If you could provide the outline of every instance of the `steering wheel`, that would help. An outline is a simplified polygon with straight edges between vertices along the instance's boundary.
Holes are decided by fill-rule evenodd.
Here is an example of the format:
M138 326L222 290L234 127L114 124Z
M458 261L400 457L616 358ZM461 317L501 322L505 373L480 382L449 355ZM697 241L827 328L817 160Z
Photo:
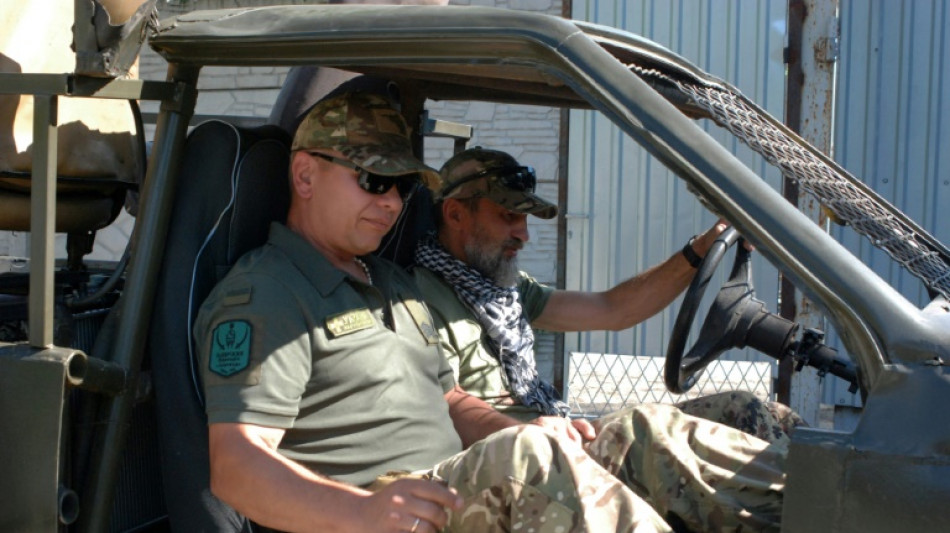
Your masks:
M755 333L759 326L774 325L772 315L764 309L764 304L754 298L754 290L751 278L751 252L743 246L738 246L730 278L722 287L709 311L694 345L684 357L685 344L697 310L711 278L729 247L742 240L734 228L729 226L715 241L703 259L685 295L672 331L665 360L664 379L667 388L674 393L684 393L694 385L707 365L729 348L750 345L767 352L784 349L794 331L781 327L767 336Z
M850 360L820 343L810 342L811 337L806 331L801 342L794 341L800 328L798 324L768 311L766 304L756 298L751 276L751 252L742 245L737 247L735 260L729 279L722 287L710 307L696 342L684 357L685 344L699 305L710 280L728 248L742 241L735 229L730 226L716 239L704 258L686 293L674 325L667 351L664 372L664 382L671 393L686 393L695 384L705 368L723 352L733 347L742 348L747 346L779 360L791 355L802 365L814 366L822 375L829 372L851 383L856 390L859 384L856 370Z

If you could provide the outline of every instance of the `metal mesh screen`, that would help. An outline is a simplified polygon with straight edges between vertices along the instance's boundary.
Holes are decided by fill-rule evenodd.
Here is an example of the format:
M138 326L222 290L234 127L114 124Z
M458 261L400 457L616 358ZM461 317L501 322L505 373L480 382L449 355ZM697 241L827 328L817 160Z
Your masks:
M837 223L850 225L857 233L866 237L933 291L950 299L950 251L842 168L809 145L796 138L793 133L739 93L726 87L672 78L656 70L629 65L630 69L657 87L673 88L689 99L691 104L705 111L713 121L730 132L780 170L786 179L795 180L802 188L818 200ZM646 402L676 402L683 399L731 389L749 390L767 400L772 394L771 362L753 363L719 359L711 364L695 387L687 395L672 395L664 387L662 377L663 358L624 356L605 354L573 353L569 362L568 397L574 413L583 416L595 416L631 404Z
M856 232L869 238L874 245L884 251L911 273L920 279L931 289L950 299L950 267L945 259L927 243L928 239L883 201L856 185L856 179L847 175L843 169L833 167L782 130L773 122L769 120L752 104L740 95L721 88L674 81L675 85L698 105L708 111L716 123L728 130L772 164L778 167L787 179L797 180L801 187L815 197L832 215L837 222L852 226Z

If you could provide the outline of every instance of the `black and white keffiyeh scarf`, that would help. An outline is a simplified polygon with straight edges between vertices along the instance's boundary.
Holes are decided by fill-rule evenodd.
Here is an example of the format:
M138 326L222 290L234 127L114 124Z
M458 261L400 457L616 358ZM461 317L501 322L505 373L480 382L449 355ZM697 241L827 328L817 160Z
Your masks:
M533 347L534 339L532 328L523 314L516 287L507 288L501 287L447 252L432 234L420 240L415 252L415 262L439 275L454 289L462 301L472 309L488 336L490 351L501 363L508 380L510 391L522 404L532 407L545 415L568 416L570 407L562 400L552 385L540 379L537 373Z

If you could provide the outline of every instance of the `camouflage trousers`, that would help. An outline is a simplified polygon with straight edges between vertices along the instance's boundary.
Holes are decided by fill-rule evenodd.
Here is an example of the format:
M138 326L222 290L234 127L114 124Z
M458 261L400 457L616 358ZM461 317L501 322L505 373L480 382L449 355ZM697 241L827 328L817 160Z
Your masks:
M771 443L731 427L687 414L675 406L658 404L645 404L620 411L593 421L598 437L587 446L588 453L652 507L676 530L701 532L778 531L780 526L785 478L784 472L788 446L782 441Z
M529 424L502 430L475 444L465 451L442 462L434 469L435 473L458 491L465 503L462 510L451 514L449 523L444 531L456 533L515 532L557 533L592 532L664 532L672 530L649 505L603 468L578 444L562 441L541 427Z
M501 431L436 466L435 472L457 490L467 503L461 512L453 514L447 532L525 531L598 532L623 531L769 531L778 529L781 514L786 446L783 442L770 443L733 428L687 414L675 406L651 404L623 410L594 421L599 436L585 446L561 442L541 428L529 425Z
M700 397L675 404L684 413L716 422L732 427L771 443L789 444L789 436L796 427L807 426L806 422L791 408L780 403L763 401L749 391L731 391Z

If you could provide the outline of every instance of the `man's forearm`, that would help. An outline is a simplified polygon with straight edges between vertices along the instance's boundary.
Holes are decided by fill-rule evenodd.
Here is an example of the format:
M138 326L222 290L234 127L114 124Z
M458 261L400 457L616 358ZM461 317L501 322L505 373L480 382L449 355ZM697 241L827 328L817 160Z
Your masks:
M591 292L559 290L554 292L540 315L531 324L536 327L556 331L623 330L633 326L653 316L671 303L689 284L696 272L681 252L677 251L663 262L603 292ZM704 256L716 238L725 227L725 223L719 222L693 242L693 248L697 255Z
M589 292L560 290L553 293L540 316L532 322L532 326L553 331L622 330L633 326L654 315L672 302L689 283L695 271L678 252L661 263L603 292Z
M215 424L210 435L211 469L211 487L214 494L254 522L282 531L346 531L355 530L350 520L360 516L359 505L368 492L318 475L282 456L254 437L244 434L239 427L222 428Z
M678 252L661 263L616 286L605 293L608 308L612 310L612 319L604 329L619 330L631 327L651 317L665 308L686 288L696 272Z
M449 406L449 412L456 430L460 437L465 448L497 431L520 424L519 421L498 412L481 399L471 396L457 386L445 396Z

